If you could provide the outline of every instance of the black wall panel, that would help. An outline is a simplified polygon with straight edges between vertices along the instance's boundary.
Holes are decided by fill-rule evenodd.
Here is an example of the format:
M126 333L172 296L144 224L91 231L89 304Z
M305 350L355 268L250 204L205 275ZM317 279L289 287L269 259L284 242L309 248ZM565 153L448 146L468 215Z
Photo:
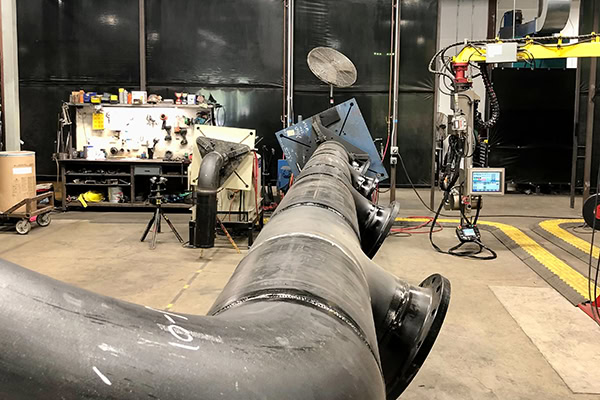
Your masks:
M45 0L17 1L17 16L20 92L21 137L24 143L23 148L36 151L37 173L47 178L56 173L56 166L51 160L57 128L57 116L62 102L67 100L71 90L108 91L116 92L117 87L139 87L138 26L138 4L134 1L104 0L100 2L64 0L55 1Z
M19 74L22 83L37 82L47 83L64 82L75 82L99 84L111 83L124 84L139 84L138 31L138 4L134 1L105 0L101 1L45 0L17 1L18 40L19 44Z
M373 138L385 138L387 133L388 92L390 68L390 35L392 10L390 0L352 0L342 3L325 0L296 0L296 24L295 73L297 93L295 103L296 114L309 116L327 107L328 86L322 83L310 72L306 60L307 53L314 47L325 46L336 48L350 58L357 67L358 76L356 84L352 88L335 90L337 103L356 96ZM428 184L430 180L434 82L433 77L427 70L427 66L436 49L438 1L434 0L402 1L401 52L400 107L398 145L412 179L416 184ZM397 181L401 184L409 183L400 169Z
M277 0L146 0L147 63L148 83L152 85L179 84L183 85L282 86L283 40L283 9L282 2Z
M507 180L519 183L550 184L570 183L575 86L575 69L541 69L537 70L508 68L494 70L492 78L497 96L500 104L501 116L497 125L490 133L489 141L491 149L490 156L490 167L506 167Z
M228 126L256 128L265 145L279 149L273 133L281 128L283 49L283 4L281 0L146 0L146 38L148 91L172 98L175 91L211 93L226 108ZM66 100L71 90L115 91L117 87L135 88L139 86L137 2L105 0L101 2L33 0L19 3L18 11L21 73L22 135L27 147L38 151L38 169L41 174L54 174L55 167L50 160L56 127L56 117L61 101ZM296 114L310 116L328 107L327 88L310 73L306 63L306 54L315 46L331 46L348 55L358 67L358 81L351 89L336 90L336 102L356 97L373 136L385 139L387 129L391 4L390 0L351 0L343 2L324 0L296 0L295 64L296 80ZM436 0L414 0L402 3L401 79L399 146L413 180L421 184L428 184L433 113L433 78L427 71L427 64L435 49L437 33L436 26L438 4ZM397 181L407 183L400 170Z
M579 145L585 146L587 115L587 108L589 88L590 59L579 59L581 69L580 88L580 109L577 127L577 137ZM598 104L598 96L597 94L594 109L594 122L592 150L593 152L590 184L592 193L596 192L598 172L600 165L600 107ZM580 21L579 30L581 34L588 34L593 31L594 3L595 0L582 0L581 4ZM577 165L578 172L577 175L578 179L577 186L583 188L584 164L583 159ZM597 78L596 87L598 88L600 80L600 61L597 66ZM596 7L597 13L600 6L597 3Z

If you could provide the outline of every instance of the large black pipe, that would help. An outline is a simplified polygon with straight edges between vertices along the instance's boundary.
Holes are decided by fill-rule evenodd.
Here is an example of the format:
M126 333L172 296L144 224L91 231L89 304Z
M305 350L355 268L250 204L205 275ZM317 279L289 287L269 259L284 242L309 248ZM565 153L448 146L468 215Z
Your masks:
M13 399L55 398L60 399L181 399L185 398L220 399L367 399L372 400L395 399L412 379L432 345L445 314L449 293L448 283L440 276L431 277L417 288L400 281L374 264L362 250L359 221L348 174L342 162L330 169L332 144L325 143L314 154L314 168L324 170L321 174L306 167L233 275L206 317L171 313L136 305L102 296L59 282L4 261L0 264L0 398Z
M214 247L216 222L217 216L217 194L220 184L220 174L226 159L220 152L212 151L203 157L200 165L196 188L196 206L194 232L194 236L191 244L199 248L210 248Z

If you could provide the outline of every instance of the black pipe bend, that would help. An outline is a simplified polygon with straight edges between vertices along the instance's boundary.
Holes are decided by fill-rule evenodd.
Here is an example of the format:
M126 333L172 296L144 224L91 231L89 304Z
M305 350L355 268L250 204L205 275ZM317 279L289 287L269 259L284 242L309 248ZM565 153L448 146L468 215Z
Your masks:
M445 315L449 296L449 284L441 276L431 276L417 288L405 283L376 266L363 251L364 237L374 232L359 225L364 222L353 196L350 178L344 171L324 170L305 177L301 174L274 215L258 236L251 250L242 260L207 316L185 315L132 304L85 291L0 259L0 398L5 399L193 399L282 399L295 400L396 399L412 379L431 348ZM325 158L340 150L339 145L324 143L312 157ZM208 179L204 188L214 190L214 180ZM219 159L214 156L213 172L218 171ZM361 201L358 207L371 209Z
M214 248L216 222L218 209L217 200L217 192L219 188L221 171L226 161L226 157L216 151L212 151L203 157L200 165L196 188L195 225L193 230L194 234L190 239L191 244L195 247L202 248Z

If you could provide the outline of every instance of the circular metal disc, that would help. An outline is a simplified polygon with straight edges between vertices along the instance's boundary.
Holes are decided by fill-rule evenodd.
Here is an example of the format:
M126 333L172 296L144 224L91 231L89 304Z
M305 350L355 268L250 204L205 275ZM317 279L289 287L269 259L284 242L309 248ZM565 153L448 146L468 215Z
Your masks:
M343 54L333 48L325 47L316 47L310 51L307 58L307 62L310 69L316 77L325 83L342 88L348 87L354 84L357 78L357 71L352 61Z
M584 203L582 212L584 220L589 227L595 226L597 230L600 226L600 214L596 208L600 208L600 199L596 198L600 195L596 194L590 196ZM597 220L594 222L594 218Z

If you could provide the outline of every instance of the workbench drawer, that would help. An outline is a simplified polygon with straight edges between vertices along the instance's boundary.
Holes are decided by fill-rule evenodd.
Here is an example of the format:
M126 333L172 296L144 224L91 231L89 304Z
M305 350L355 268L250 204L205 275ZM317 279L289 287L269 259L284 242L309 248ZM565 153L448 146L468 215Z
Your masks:
M134 166L134 175L146 175L157 176L161 174L161 167L152 165L150 166Z

